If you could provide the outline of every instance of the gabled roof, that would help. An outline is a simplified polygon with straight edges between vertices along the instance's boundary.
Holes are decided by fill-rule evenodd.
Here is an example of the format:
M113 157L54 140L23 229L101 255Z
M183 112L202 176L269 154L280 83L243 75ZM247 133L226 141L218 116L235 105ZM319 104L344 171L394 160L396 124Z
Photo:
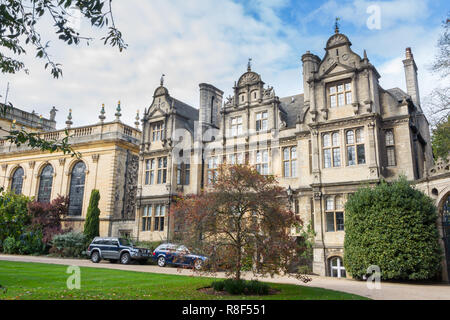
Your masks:
M296 125L297 119L299 115L303 118L305 112L304 103L304 94L297 94L299 95L287 96L289 97L280 98L280 109L285 113L283 121L285 121L287 128L295 127Z

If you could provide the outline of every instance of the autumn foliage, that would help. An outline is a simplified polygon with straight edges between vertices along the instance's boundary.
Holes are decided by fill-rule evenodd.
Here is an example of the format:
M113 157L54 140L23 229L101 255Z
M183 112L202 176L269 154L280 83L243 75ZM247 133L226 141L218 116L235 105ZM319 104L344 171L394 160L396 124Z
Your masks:
M209 257L205 269L212 272L223 270L231 277L237 280L241 279L244 264L250 261L254 275L266 275L287 274L290 263L305 250L297 244L296 238L290 235L291 227L302 227L302 222L289 208L285 189L279 186L273 176L261 176L254 167L244 165L224 166L219 167L219 172L214 184L200 194L180 197L172 207L170 213L175 222L175 237L195 252L203 254ZM306 282L310 280L307 276L297 275L300 279Z

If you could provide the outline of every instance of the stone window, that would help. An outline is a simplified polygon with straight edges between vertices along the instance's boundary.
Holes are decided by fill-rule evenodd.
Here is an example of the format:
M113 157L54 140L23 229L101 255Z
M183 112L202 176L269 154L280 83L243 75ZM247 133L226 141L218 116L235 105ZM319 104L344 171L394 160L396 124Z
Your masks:
M358 164L366 164L365 154L364 135L363 129L359 129L354 129L346 131L346 139L347 161L347 165L352 166Z
M344 219L343 204L343 200L342 196L338 195L339 196L328 196L325 201L326 221L326 231L329 232L344 231Z
M345 268L343 264L342 258L338 257L334 257L329 259L330 272L330 276L333 277L340 278L344 278L346 277L346 273Z
M180 185L189 185L190 183L190 164L185 164L184 162L182 163L177 165L177 184Z
M266 111L262 112L260 112L256 114L256 132L265 131L268 129L268 112Z
M79 160L74 166L72 170L70 182L69 201L69 215L76 216L82 216L82 210L84 194L85 183L86 167L85 163Z
M159 158L158 159L158 165L157 180L157 184L164 184L166 183L167 175L167 157L161 157Z
M286 177L296 177L297 175L297 149L296 145L291 147L287 147L283 149L283 176Z
M158 204L156 205L155 206L154 224L154 228L153 231L164 231L164 224L166 207L167 206Z
M213 184L217 178L218 174L219 158L220 157L215 156L214 157L210 157L208 160L207 171L208 180L208 184Z
M393 130L391 129L385 131L385 140L387 159L387 166L396 166L396 165L395 144Z
M268 152L267 150L263 150L261 151L257 151L256 154L256 168L259 173L263 175L268 175L269 173L269 163Z
M343 106L348 105L352 103L351 81L347 80L346 81L342 81L330 84L327 87L328 97L328 101L330 108L342 107Z
M154 184L154 177L155 173L156 161L155 159L148 159L146 160L145 169L145 185L150 185Z
M41 172L39 179L38 200L38 202L45 203L49 203L51 198L52 185L53 179L53 167L49 164L45 166Z
M231 118L231 136L234 136L241 135L243 131L242 118L243 117L233 117L235 118Z
M22 193L23 179L24 175L24 171L22 167L18 167L14 172L11 183L11 191L18 195Z
M244 164L245 160L244 159L244 154L242 153L236 153L228 155L228 163L232 165L240 164L240 165Z
M159 121L152 124L151 123L152 139L153 142L158 141L160 141L164 139L164 132L165 126L163 121Z
M148 206L144 206L143 210L142 221L142 231L151 231L152 212L153 207L150 205L146 205Z
M341 166L340 140L340 136L338 132L332 133L325 133L322 137L323 156L324 160L323 162L324 168L339 167Z

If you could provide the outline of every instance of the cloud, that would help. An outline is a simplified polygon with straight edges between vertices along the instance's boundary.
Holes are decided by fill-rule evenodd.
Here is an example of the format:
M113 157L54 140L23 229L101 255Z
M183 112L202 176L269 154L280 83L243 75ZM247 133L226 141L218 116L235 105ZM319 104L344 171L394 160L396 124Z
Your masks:
M389 3L381 2L383 15L382 30L375 32L359 29L366 21L365 6L371 2L357 0L340 6L336 1L328 1L307 16L302 25L286 17L296 14L297 2L287 0L255 0L238 2L230 0L174 0L170 1L158 0L147 1L127 0L114 3L115 20L130 48L121 53L115 48L108 47L98 40L88 46L66 46L56 39L51 28L43 28L41 32L51 40L51 52L56 60L63 64L64 79L55 80L43 67L43 61L35 59L33 50L24 59L31 72L29 76L22 73L1 77L0 92L6 89L6 81L11 82L10 99L17 107L48 116L52 106L56 106L59 111L57 116L58 128L64 127L68 109L72 107L74 126L97 123L101 104L106 103L107 120L113 120L118 99L122 102L122 122L133 124L137 109L142 111L149 106L162 73L166 74L166 85L171 95L197 108L199 98L198 84L204 82L210 83L225 91L225 95L231 94L233 84L246 69L247 59L253 57L253 69L262 75L263 81L272 86L280 97L296 94L303 91L301 73L301 56L307 49L323 57L323 48L332 31L330 27L336 14L343 17L343 23L350 23L355 28L347 30L356 51L361 54L363 49L367 49L369 57L381 73L383 86L400 86L403 79L401 57L406 46L411 46L419 65L421 78L426 73L422 64L433 58L426 54L434 43L438 31L416 22L430 14L425 4L406 5L407 1L397 0ZM84 20L81 24L81 33L91 35L99 39L106 30L93 31Z

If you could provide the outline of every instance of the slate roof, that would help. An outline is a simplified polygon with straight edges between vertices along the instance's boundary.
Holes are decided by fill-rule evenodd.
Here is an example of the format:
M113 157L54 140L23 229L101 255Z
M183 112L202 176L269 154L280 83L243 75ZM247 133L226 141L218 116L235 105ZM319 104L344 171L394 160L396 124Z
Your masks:
M386 91L396 98L399 102L403 101L403 98L408 95L401 89L397 87L395 88L387 89Z
M282 98L280 98L280 108L285 114L283 119L286 123L288 128L295 127L296 125L298 115L303 116L305 112L304 103L304 94L300 94L296 95Z

